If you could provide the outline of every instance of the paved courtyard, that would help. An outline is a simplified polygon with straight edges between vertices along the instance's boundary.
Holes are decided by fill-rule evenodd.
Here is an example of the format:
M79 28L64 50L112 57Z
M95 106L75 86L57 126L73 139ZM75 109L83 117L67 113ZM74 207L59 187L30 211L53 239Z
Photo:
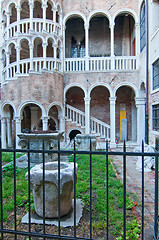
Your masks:
M144 197L145 205L144 203L145 209L145 216L144 214L145 220L145 235L144 239L150 240L153 239L154 221L154 208L155 188L155 170L150 171L152 172L145 172L144 175L144 189L145 189L144 193ZM136 170L136 161L137 161L136 157L128 156L126 158L126 171L127 191L131 193L132 193L132 197L136 205L134 212L137 216L137 217L141 218L141 210L142 190L142 173ZM113 156L114 164L117 166L118 172L117 176L122 179L123 177L123 157L121 156Z

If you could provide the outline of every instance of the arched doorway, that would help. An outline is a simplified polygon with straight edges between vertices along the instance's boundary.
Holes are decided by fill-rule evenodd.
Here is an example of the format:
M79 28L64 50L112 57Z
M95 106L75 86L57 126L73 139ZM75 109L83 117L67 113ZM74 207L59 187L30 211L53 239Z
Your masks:
M131 87L126 86L122 86L117 90L116 95L117 99L116 100L116 138L117 138L122 141L124 140L129 141L137 141L137 110L135 104L135 94Z
M72 130L69 134L69 138L71 142L74 138L75 138L77 134L81 134L82 133L78 130L76 129L74 130Z

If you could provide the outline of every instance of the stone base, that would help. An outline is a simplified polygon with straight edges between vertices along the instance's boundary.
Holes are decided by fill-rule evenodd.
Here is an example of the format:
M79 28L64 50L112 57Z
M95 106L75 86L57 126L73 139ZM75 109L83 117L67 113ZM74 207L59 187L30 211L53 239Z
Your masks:
M65 216L60 218L60 226L63 227L67 227L74 226L74 200L72 200L72 209L70 213ZM82 216L83 206L82 201L79 199L77 199L76 202L76 225L78 224ZM34 213L35 214L31 213L31 223L39 224L43 224L43 219ZM58 219L45 219L45 224L48 225L53 225L58 226ZM29 222L29 213L27 213L22 219L22 223L28 224Z

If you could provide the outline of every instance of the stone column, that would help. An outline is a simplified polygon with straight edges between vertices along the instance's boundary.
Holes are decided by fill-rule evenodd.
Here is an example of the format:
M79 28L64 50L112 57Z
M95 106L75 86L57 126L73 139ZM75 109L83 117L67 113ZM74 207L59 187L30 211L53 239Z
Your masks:
M30 27L29 31L33 31L33 15L34 3L32 2L29 3L30 9Z
M20 17L21 7L19 6L15 7L17 8L17 33L20 33Z
M5 118L1 118L1 139L2 143L1 141L2 145L2 148L6 148L6 119Z
M8 52L6 52L6 76L8 80L9 78L9 69L8 68L10 63L9 59L10 61L9 57L10 59L10 53Z
M12 145L12 133L11 122L11 118L7 118L6 121L7 119L7 139L8 147L11 147Z
M16 148L19 148L18 141L19 143L19 136L18 138L17 134L21 133L21 117L15 117L15 121L16 129L15 133L16 139Z
M55 45L54 46L54 55L55 63L54 68L56 71L57 67L57 47L59 46Z
M8 12L6 12L7 21L6 25L7 35L7 39L9 39L9 31L10 19L10 15L12 15Z
M65 51L66 51L66 46L65 46L65 31L66 31L66 27L65 26L63 26L63 61L65 63ZM64 67L64 70L65 70L65 67ZM64 66L66 66L64 65Z
M58 116L59 120L59 131L61 132L65 132L65 120L64 116L60 113Z
M57 31L56 30L56 9L54 7L53 12L53 19L54 25L53 32Z
M110 148L114 148L116 147L115 136L115 109L116 97L111 97L109 98L110 104Z
M44 43L42 44L43 48L43 56L44 62L43 69L47 70L45 69L47 69L46 66L46 53L47 43Z
M20 50L21 50L19 46L17 46L16 49L16 53L17 65L17 69L16 74L19 74L20 72Z
M145 138L145 98L135 98L135 101L137 109L137 143L141 145L142 140L146 139Z
M85 25L85 52L86 66L86 70L89 70L89 26L87 25Z
M33 71L34 70L33 67L33 44L31 44L29 45L30 51L30 67L29 71Z
M114 69L115 67L114 59L115 61L114 56L115 58L114 51L114 28L115 24L114 23L109 26L110 27L111 37L111 69Z
M85 104L85 134L90 134L90 102L91 98L84 98Z
M46 11L47 5L46 4L42 4L43 12L43 30L46 31Z
M43 131L47 131L48 129L48 121L49 117L42 117L41 120L42 118L43 127Z
M140 48L140 27L139 23L137 23L135 24L136 30L136 55L137 59L136 68L139 69L139 62Z

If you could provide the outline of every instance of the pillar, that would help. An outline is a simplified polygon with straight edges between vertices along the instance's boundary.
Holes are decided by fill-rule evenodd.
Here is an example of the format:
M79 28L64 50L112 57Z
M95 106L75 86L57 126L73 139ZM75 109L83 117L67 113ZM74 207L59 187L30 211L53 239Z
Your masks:
M31 107L31 129L32 131L35 127L36 131L38 128L38 113L39 107Z
M1 142L2 140L1 145L2 143L2 148L6 148L6 119L5 118L1 118Z
M115 136L115 111L116 97L111 97L109 98L110 104L110 148L114 148L116 147Z
M111 46L111 69L114 69L115 67L115 61L114 56L115 58L114 51L114 28L115 24L114 23L109 26L110 28L111 35L110 33L111 37L111 44L110 42Z
M90 134L90 102L91 98L84 98L85 104L85 134Z
M20 33L20 17L21 7L19 6L15 7L17 8L17 33Z
M34 3L30 2L29 4L30 8L30 27L29 31L33 31L33 15Z
M33 67L33 44L31 44L29 45L30 53L30 67L29 71L33 71L34 70Z
M85 52L86 66L86 70L89 70L89 26L87 25L85 25Z
M11 122L11 118L7 118L6 121L7 119L7 141L8 147L11 147L12 145L12 133Z
M17 69L16 74L19 74L20 72L20 48L18 45L16 48L16 53L17 65Z
M7 24L6 22L7 35L7 39L9 39L9 31L10 19L10 15L12 15L8 12L6 12L7 22L6 20Z
M17 149L20 148L18 144L19 140L19 138L17 134L21 133L21 117L15 117L15 124L16 128L15 126L16 130L15 132L16 140L16 147Z
M137 59L136 68L139 69L139 62L140 48L140 27L139 23L137 23L135 24L136 30L136 55Z
M54 68L56 71L57 67L57 49L58 45L54 45L54 55L55 63Z
M56 30L56 9L54 7L53 12L53 17L54 27L53 32L57 31Z
M42 44L43 48L43 56L44 62L43 69L47 69L46 66L46 52L47 44L45 43Z
M6 72L7 81L9 78L9 69L8 69L10 62L10 53L8 52L6 52L6 70L7 74Z
M59 123L59 131L61 132L65 132L65 117L61 114L63 113L59 113L58 115Z
M46 11L47 5L46 4L42 4L43 12L43 30L46 31Z
M41 120L42 118L43 127L43 131L47 131L48 129L48 121L49 117L42 117Z
M135 98L135 101L137 109L137 143L141 145L142 140L146 139L145 138L145 98Z

